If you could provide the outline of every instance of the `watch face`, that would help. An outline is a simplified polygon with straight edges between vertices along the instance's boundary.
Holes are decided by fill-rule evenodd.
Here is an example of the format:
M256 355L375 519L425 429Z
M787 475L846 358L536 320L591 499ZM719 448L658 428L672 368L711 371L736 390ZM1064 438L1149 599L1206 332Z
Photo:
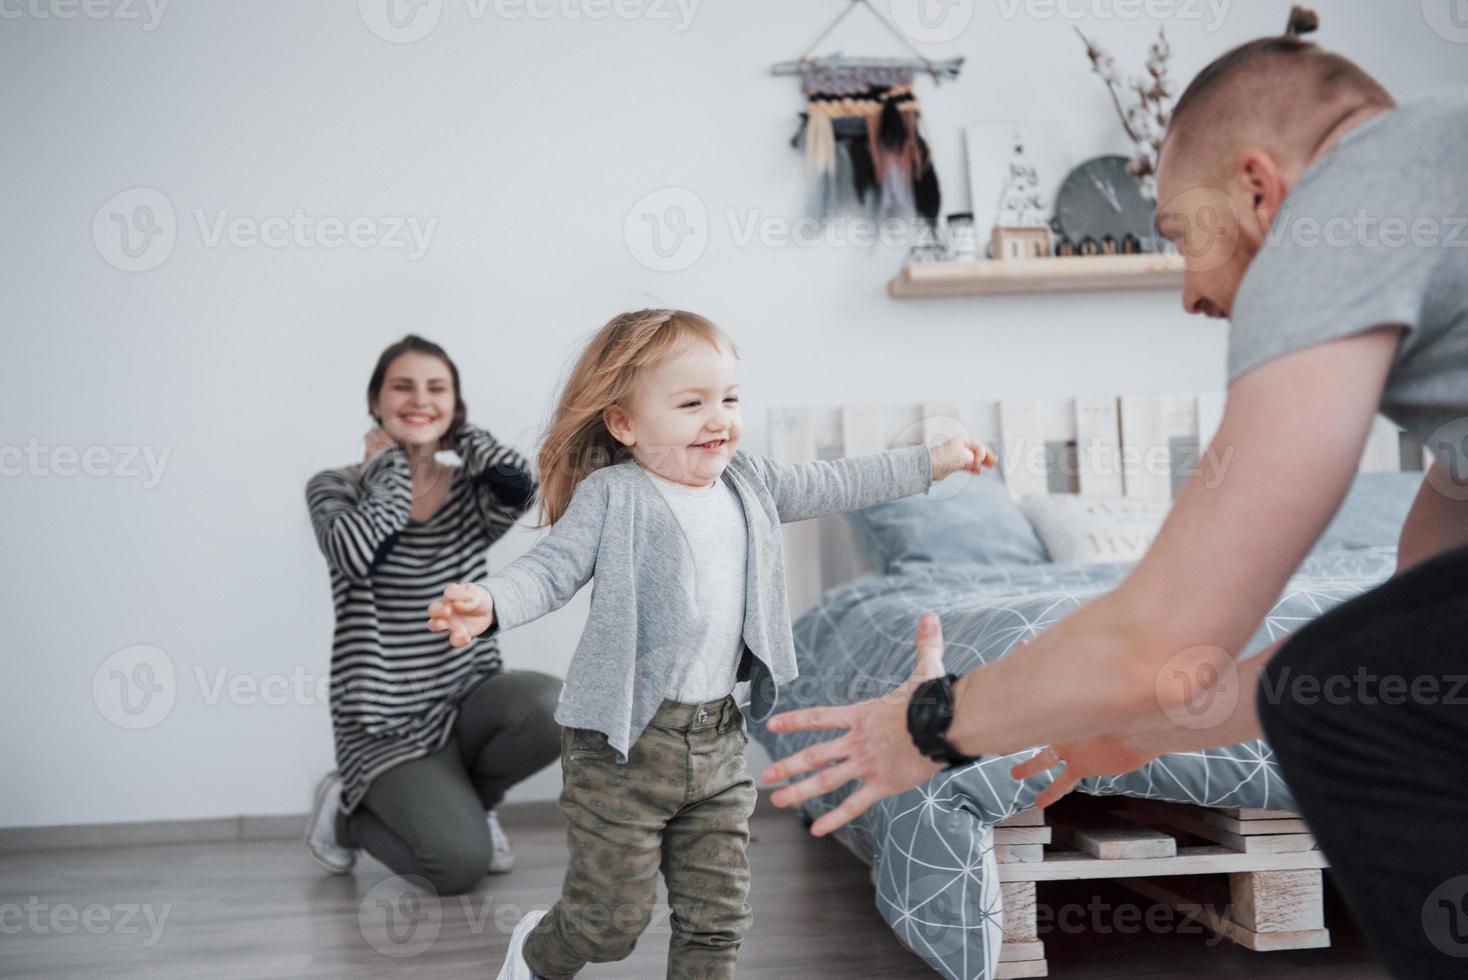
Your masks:
M1121 156L1104 156L1084 163L1067 177L1057 196L1056 217L1062 234L1076 245L1089 238L1101 243L1108 235L1119 243L1130 233L1146 244L1154 239L1155 206L1145 198L1138 182L1128 171L1129 160Z

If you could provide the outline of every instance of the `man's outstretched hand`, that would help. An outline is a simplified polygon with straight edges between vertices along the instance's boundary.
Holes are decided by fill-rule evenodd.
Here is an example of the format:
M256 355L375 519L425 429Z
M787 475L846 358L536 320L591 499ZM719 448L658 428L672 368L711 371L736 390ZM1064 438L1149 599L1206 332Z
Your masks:
M1112 736L1101 736L1091 739L1045 748L1028 760L1012 767L1011 774L1015 779L1025 779L1061 766L1065 766L1051 784L1036 797L1034 805L1043 810L1070 792L1082 779L1092 776L1112 776L1125 774L1140 768L1157 757L1126 739Z
M885 696L847 706L804 709L773 716L766 725L770 731L783 733L811 730L846 729L840 737L822 742L772 764L761 775L763 783L774 784L807 772L811 775L772 794L772 802L781 807L792 806L856 780L862 785L838 807L820 817L812 827L812 835L825 836L848 823L877 801L919 786L943 768L917 751L907 730L907 710L913 691L921 682L943 676L943 640L938 615L925 612L918 625L916 666L907 681Z

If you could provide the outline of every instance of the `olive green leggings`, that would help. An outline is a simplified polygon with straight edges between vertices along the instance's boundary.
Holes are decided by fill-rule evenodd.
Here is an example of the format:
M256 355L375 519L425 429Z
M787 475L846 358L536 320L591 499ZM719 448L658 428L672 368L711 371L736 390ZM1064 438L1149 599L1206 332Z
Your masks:
M541 978L560 980L574 976L587 964L625 959L652 920L660 871L667 884L671 929L666 976L672 980L729 980L734 977L738 950L752 920L749 903L748 824L757 792L745 765L746 738L743 717L731 696L719 701L688 705L665 700L622 764L602 733L581 729L566 729L561 746L564 786L559 805L568 820L569 861L560 899L531 932L523 949L526 962Z

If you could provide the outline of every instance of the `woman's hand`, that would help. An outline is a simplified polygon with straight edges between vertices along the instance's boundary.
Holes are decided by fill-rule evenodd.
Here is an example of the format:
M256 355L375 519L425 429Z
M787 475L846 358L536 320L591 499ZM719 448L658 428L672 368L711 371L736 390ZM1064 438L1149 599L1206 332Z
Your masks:
M492 625L494 618L492 597L486 590L476 585L464 583L454 583L445 587L443 599L434 601L428 608L428 628L434 632L449 631L451 647L464 647L475 637L483 633Z
M997 465L997 455L984 443L956 437L932 448L931 453L932 458L933 482L937 482L956 472L962 471L981 473L983 469Z
M1036 797L1035 806L1042 809L1054 803L1070 792L1082 779L1093 776L1110 776L1126 774L1140 768L1157 757L1131 740L1113 736L1101 736L1095 738L1046 748L1030 759L1013 767L1010 774L1017 779L1024 779L1062 765L1065 769L1055 777L1054 782Z
M841 737L817 744L771 765L762 773L761 780L769 785L809 771L813 774L772 794L773 804L784 808L833 790L855 779L863 784L837 808L821 816L812 827L813 836L828 835L864 812L872 803L921 785L943 768L918 751L907 730L907 711L914 689L924 681L943 676L943 643L939 618L931 612L924 615L918 626L916 666L907 681L886 696L847 706L805 709L774 716L766 725L771 732L787 732L843 728L848 730Z
M384 427L378 426L370 430L364 438L364 450L363 461L367 462L374 458L381 451L395 444L396 440L385 431Z

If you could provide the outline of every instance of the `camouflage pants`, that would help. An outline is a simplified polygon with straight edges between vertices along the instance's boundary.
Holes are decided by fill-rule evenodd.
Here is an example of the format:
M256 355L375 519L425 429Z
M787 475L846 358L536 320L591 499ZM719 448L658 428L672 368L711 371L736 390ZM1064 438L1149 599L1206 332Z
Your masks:
M656 905L658 872L665 877L672 915L667 974L669 980L723 980L734 977L738 949L752 918L747 900L750 878L746 850L756 791L743 759L747 742L742 715L731 697L697 706L665 701L622 765L603 734L583 729L562 730L563 791L558 805L567 818L570 857L560 899L529 935L523 953L530 968L549 980L567 980L588 963L613 962L627 957L648 925Z

